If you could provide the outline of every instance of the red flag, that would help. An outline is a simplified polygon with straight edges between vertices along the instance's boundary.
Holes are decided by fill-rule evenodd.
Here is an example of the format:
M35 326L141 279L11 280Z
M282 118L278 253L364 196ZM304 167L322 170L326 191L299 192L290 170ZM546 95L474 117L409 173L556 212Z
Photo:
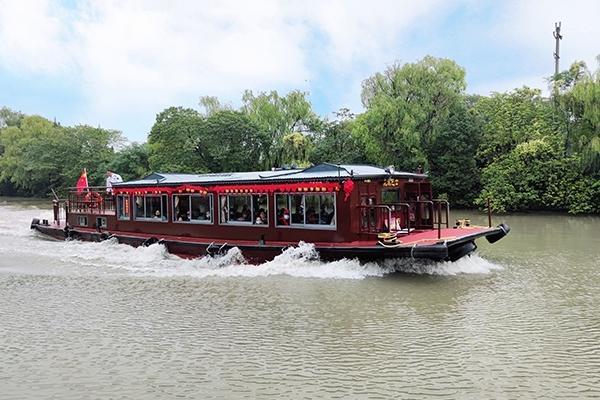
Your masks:
M80 193L84 191L84 190L88 190L88 184L87 173L86 169L84 169L76 184L76 188L78 193Z

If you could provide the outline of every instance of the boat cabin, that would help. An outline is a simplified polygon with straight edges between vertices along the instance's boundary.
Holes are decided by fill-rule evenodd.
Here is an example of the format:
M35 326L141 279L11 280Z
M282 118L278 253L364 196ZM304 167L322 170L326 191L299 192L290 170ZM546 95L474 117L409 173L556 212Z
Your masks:
M67 223L74 228L90 228L101 230L187 237L204 238L217 241L250 240L261 242L272 241L296 243L301 241L334 243L373 240L382 232L393 232L399 235L408 234L416 230L432 229L442 224L448 227L448 202L433 199L431 185L425 174L396 171L393 167L383 168L365 165L340 165L324 163L303 169L287 169L259 172L246 172L191 174L153 173L141 179L115 184L109 194L103 187L80 193L73 191L69 194L66 210Z

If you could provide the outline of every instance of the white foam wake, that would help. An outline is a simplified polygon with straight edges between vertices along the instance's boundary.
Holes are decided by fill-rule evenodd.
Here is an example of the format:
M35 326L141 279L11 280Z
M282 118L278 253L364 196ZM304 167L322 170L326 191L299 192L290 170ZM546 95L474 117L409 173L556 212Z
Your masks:
M112 240L96 243L74 241L60 242L43 240L28 228L32 217L39 217L41 210L33 208L17 209L0 205L0 236L5 237L0 242L0 254L11 258L11 264L18 264L23 259L40 265L34 271L41 273L48 269L49 273L102 274L121 274L162 277L184 276L201 278L210 277L264 277L278 275L307 278L334 279L362 279L370 277L380 277L397 272L433 275L486 274L501 267L475 254L461 259L456 262L436 262L405 259L386 260L382 262L361 263L355 259L343 259L332 262L320 261L314 245L302 242L286 249L271 261L258 265L249 265L238 248L231 248L224 256L184 259L171 254L160 244L136 248Z

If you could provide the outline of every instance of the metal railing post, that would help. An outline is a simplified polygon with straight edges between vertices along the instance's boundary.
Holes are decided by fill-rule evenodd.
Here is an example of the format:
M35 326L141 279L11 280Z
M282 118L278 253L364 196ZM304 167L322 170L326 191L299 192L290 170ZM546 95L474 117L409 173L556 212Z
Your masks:
M488 227L492 228L492 218L490 202L489 196L486 200L487 205L488 219Z
M438 222L438 239L441 239L441 202L438 202Z

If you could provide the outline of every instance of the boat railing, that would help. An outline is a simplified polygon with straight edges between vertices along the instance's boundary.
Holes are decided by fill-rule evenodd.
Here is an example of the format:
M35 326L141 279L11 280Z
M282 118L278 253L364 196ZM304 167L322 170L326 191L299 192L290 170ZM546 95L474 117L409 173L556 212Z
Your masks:
M359 213L359 229L360 233L377 234L384 232L410 233L415 228L411 226L409 215L411 206L407 203L394 203L392 204L381 204L361 205L357 206Z
M359 213L359 233L376 234L384 232L394 232L400 234L407 234L414 230L431 229L437 229L440 235L442 226L449 227L449 201L441 199L435 199L431 200L424 200L379 204L361 205L357 206Z
M434 199L433 202L436 208L436 212L434 214L435 218L434 219L434 224L437 225L438 239L442 238L441 237L441 229L443 224L447 229L449 226L449 203L447 200L439 199ZM442 207L444 210L444 214L442 212ZM442 214L446 217L442 218Z
M115 214L115 198L112 193L107 193L105 187L90 187L85 190L79 191L75 188L70 188L68 195L68 208L69 212L76 212L96 214Z

